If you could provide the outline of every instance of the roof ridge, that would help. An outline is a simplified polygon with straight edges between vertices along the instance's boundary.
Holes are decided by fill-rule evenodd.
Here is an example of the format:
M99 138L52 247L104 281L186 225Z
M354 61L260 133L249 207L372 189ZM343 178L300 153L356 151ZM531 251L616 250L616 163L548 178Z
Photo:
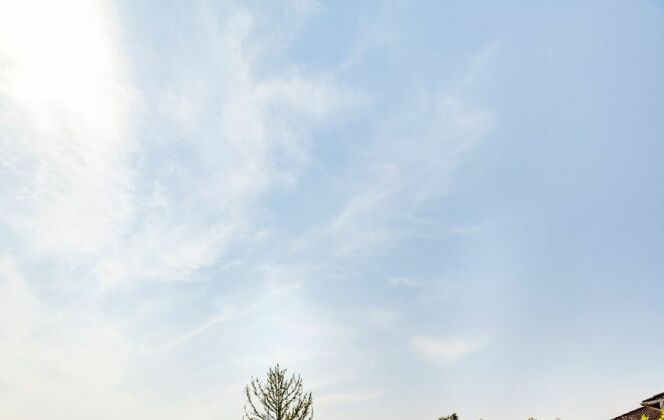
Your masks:
M664 398L664 392L661 392L643 400L643 402L660 399Z

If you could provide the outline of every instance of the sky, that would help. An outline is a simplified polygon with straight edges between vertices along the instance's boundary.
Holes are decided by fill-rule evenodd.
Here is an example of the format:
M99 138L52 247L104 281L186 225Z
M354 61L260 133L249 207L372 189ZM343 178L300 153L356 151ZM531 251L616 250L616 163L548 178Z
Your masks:
M432 420L455 411L465 419L608 419L637 407L640 400L664 390L664 369L658 367L664 340L657 326L664 317L664 7L661 1L280 1L0 1L0 418L19 420L240 419L244 385L276 363L302 375L306 389L313 391L316 420Z

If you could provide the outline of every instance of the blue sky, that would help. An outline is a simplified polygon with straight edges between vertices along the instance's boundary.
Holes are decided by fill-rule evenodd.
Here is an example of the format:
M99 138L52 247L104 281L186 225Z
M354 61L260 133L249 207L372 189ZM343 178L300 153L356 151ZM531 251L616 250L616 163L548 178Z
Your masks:
M300 374L314 394L317 419L432 419L456 410L464 419L609 418L636 407L641 399L664 390L664 372L657 367L664 341L656 325L664 316L664 187L664 5L660 2L333 2L296 0L283 2L36 1L0 1L0 417L22 419L234 419L242 415L242 386L276 362Z

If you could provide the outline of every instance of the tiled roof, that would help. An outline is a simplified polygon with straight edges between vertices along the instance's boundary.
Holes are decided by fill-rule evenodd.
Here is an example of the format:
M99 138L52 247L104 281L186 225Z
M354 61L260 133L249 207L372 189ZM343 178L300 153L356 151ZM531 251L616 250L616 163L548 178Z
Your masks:
M614 420L641 420L642 416L647 416L651 420L657 420L660 416L661 413L660 410L650 407L642 407L625 414L624 414L613 419Z

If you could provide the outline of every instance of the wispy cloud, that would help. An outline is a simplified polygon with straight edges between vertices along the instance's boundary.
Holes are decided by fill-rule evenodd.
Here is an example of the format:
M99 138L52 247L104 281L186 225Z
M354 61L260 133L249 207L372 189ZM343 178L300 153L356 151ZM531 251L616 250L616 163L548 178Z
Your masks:
M14 390L16 407L0 406L5 415L25 414L26 418L60 417L59 409L74 417L137 418L149 408L124 387L130 364L141 358L124 319L106 315L103 306L108 296L140 289L142 281L172 282L189 281L201 269L226 263L225 254L230 244L250 244L263 234L257 203L271 187L296 185L301 171L309 164L310 131L361 98L326 74L312 75L292 66L259 76L260 55L254 53L264 40L253 37L255 24L251 12L243 10L200 23L211 54L189 64L164 90L153 89L127 74L132 61L120 41L114 11L103 2L69 2L56 5L46 2L0 2L0 59L4 63L0 83L1 218L4 228L14 236L13 251L1 265L3 355L13 366L0 385ZM172 328L171 344L185 344L248 312L261 298L246 300L247 307L227 306L191 329ZM284 313L273 318L290 334L274 351L292 358L321 353L318 345L305 349L292 343L336 328L321 319L312 333L286 325L292 317ZM50 288L37 295L29 285L39 283L27 275L48 273ZM143 132L153 124L143 120L147 114L173 131L154 136ZM49 294L51 288L65 290L68 302L54 305ZM282 298L270 284L268 272L264 274L267 293ZM124 407L101 413L99 407ZM90 403L73 402L73 398L83 398ZM29 401L33 409L19 409Z
M410 341L411 347L417 356L427 361L442 364L456 361L471 353L480 349L485 345L482 341L458 337L446 337L442 338L427 336L415 336Z
M2 2L3 25L0 31L0 55L5 63L0 84L3 135L0 149L3 153L0 169L7 172L0 186L4 198L0 217L27 245L38 252L60 256L92 254L116 243L123 235L134 211L133 172L129 166L134 143L131 131L131 110L136 96L127 81L122 60L112 32L113 23L108 18L109 12L101 3L91 2L84 7L73 1L59 3L29 2Z
M425 204L445 196L453 189L455 171L492 126L493 114L490 110L474 109L455 97L434 94L417 102L408 113L393 121L379 124L374 141L356 151L357 156L364 156L364 161L360 162L346 175L348 179L345 201L338 212L323 229L316 232L307 241L335 244L334 253L339 256L363 255L363 251L384 249L405 236L431 231L432 226L422 226L418 213Z
M395 287L420 287L421 285L419 282L410 278L401 276L388 276L387 279L388 284Z
M334 394L324 394L317 398L317 402L325 406L332 406L341 404L363 402L378 399L384 396L388 391L385 389L376 390L365 392L346 393Z
M334 289L346 272L363 279L362 260L373 258L405 236L426 228L413 224L419 209L453 189L455 170L491 127L493 114L440 91L418 97L397 119L371 114L372 98L343 82L335 72L315 72L305 66L276 62L270 50L284 51L295 30L287 27L276 42L264 34L276 31L263 14L238 6L220 10L198 4L187 18L196 22L195 41L204 54L188 45L128 47L119 14L107 2L31 2L0 2L0 59L4 64L0 80L0 219L13 248L0 265L1 356L14 362L7 376L0 379L0 387L15 390L15 407L0 406L0 414L22 412L30 419L54 413L55 418L178 418L200 413L206 419L223 410L201 384L201 398L154 403L146 389L158 381L135 367L166 361L172 370L185 363L193 372L198 361L190 354L223 354L223 364L243 373L279 360L315 373L319 383L333 377L344 387L357 380L353 377L336 378L339 369L357 374L368 367L372 355L360 347L363 328L384 332L401 328L402 312L388 303L350 311L362 319L354 320L315 301L322 286ZM365 140L339 142L350 158L332 173L334 188L325 194L329 208L318 221L291 231L270 224L270 202L280 190L299 193L309 169L330 158L319 151L315 133L332 123L358 118L368 134ZM387 392L382 388L364 392L325 392L320 401L330 405L379 399ZM299 24L322 7L296 2ZM410 277L387 277L388 286L423 287ZM143 47L156 56L154 68L139 59ZM442 349L424 338L415 340L415 347ZM229 391L233 404L240 397Z

